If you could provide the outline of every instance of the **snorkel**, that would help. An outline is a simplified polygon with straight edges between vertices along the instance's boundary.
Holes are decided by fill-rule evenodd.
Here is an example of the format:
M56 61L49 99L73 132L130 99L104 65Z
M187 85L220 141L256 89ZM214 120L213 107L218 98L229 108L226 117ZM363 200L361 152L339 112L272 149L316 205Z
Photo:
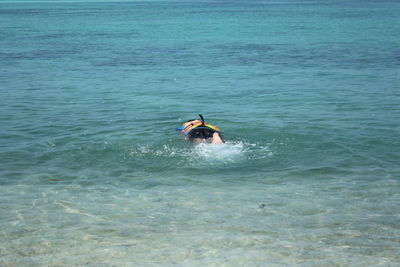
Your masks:
M190 131L196 128L200 127L205 128L209 128L215 131L216 132L220 132L220 130L217 126L206 123L205 122L204 117L200 114L199 114L201 121L199 120L193 119L195 120L189 120L181 125L177 130L185 134L189 134Z
M199 116L201 118L202 124L201 126L204 127L205 121L204 123L204 118L200 113Z
M199 113L200 120L190 120L186 122L180 127L177 130L184 134L188 140L196 143L201 142L210 142L215 143L215 138L218 139L217 143L222 143L223 141L220 136L220 130L217 126L206 123L204 117Z

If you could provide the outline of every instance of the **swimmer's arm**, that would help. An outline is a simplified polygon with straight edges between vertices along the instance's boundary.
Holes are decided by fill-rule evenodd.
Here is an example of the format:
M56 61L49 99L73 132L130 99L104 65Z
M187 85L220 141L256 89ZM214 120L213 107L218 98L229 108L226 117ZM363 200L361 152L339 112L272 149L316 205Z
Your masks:
M212 144L223 144L223 142L219 134L220 133L215 132L214 131L213 136Z

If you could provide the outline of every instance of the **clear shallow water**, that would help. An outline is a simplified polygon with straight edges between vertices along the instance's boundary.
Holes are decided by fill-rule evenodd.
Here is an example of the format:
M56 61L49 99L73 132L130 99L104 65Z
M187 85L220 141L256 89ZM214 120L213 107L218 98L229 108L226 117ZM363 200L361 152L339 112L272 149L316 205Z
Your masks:
M126 2L8 2L0 3L0 154L0 265L5 266L130 266L134 265L257 266L292 265L395 266L400 258L399 189L400 167L399 52L400 43L399 4L395 2L345 1ZM221 127L228 142L221 147L205 145L193 146L184 142L175 129L182 121L195 117L201 112L208 121Z

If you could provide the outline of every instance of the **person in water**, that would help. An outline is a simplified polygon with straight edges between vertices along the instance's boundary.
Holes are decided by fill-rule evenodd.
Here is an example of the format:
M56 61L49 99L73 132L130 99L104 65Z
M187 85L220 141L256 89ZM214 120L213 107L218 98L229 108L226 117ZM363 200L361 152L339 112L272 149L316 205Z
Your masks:
M186 122L180 127L177 129L185 135L188 140L192 142L197 144L202 143L223 144L224 142L220 134L220 130L218 127L204 122L204 117L200 114L201 121L199 120L190 120Z

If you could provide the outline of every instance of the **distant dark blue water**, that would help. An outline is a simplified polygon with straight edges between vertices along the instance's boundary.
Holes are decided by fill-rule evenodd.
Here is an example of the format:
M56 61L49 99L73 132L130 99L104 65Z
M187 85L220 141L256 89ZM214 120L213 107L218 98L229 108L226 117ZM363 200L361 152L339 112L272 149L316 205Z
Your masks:
M154 266L282 266L286 265L395 266L400 260L400 108L400 3L393 1L300 1L285 1L41 1L5 1L0 3L0 251L0 266ZM184 121L197 117L201 112L209 123L222 128L227 143L221 146L187 144L175 129Z

